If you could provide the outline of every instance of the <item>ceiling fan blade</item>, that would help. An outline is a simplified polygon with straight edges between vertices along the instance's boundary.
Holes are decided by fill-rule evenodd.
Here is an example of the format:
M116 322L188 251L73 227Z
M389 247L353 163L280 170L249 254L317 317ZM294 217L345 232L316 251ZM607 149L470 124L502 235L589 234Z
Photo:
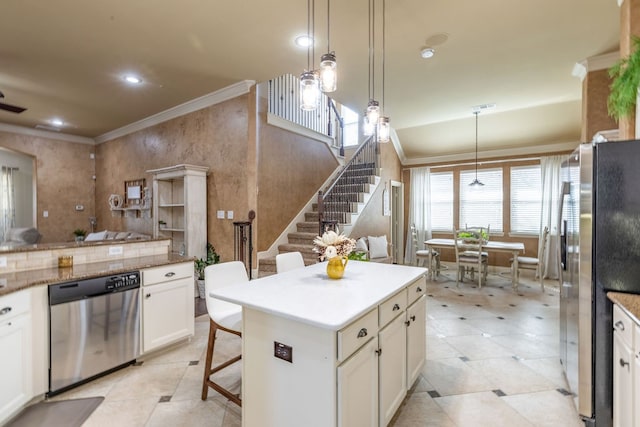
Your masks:
M23 112L27 109L22 107L21 107L3 103L0 103L0 110L4 110L18 114Z

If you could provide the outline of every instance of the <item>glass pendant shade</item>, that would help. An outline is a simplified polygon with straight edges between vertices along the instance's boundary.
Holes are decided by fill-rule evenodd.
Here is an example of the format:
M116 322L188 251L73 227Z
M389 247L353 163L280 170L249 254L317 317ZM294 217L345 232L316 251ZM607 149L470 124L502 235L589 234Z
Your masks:
M367 117L370 123L375 125L378 121L380 116L380 109L379 104L378 102L374 100L370 100L367 107L366 114Z
M321 88L323 92L334 92L337 88L337 64L335 55L334 51L323 55L322 54L320 65L320 76Z
M366 136L370 136L374 134L375 130L374 122L373 124L369 119L367 115L367 114L366 110L363 116L363 134Z
M390 121L389 117L383 116L379 118L378 125L378 142L385 143L389 142L390 138Z
M318 108L320 97L320 93L319 80L316 74L312 71L306 71L302 73L300 80L301 104L301 109L305 111L311 111Z

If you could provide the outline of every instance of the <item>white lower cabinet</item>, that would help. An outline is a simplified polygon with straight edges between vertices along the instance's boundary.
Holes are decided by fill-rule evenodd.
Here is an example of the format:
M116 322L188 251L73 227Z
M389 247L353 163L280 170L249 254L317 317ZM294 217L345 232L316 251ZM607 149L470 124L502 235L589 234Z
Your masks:
M614 305L613 316L614 327L613 348L613 427L627 427L640 425L640 420L636 420L639 409L634 408L634 400L640 392L640 382L634 380L638 375L638 363L635 357L638 353L634 348L640 347L640 343L634 343L634 337L639 326L618 305Z
M0 298L0 425L32 398L32 368L31 364L32 356L30 300L30 290L23 290Z
M380 353L379 354L379 393L380 415L380 426L386 426L390 421L403 400L407 392L406 362L407 362L406 354L407 332L404 315L400 315L380 331L379 336Z
M359 426L378 426L378 420L378 342L378 338L374 337L351 357L337 368L338 394L338 426L342 427Z
M424 365L426 358L426 295L423 295L407 309L407 389L410 389L418 377Z
M141 293L142 303L142 352L145 353L194 334L194 293L193 262L181 264L175 264L141 271L143 275L143 285Z

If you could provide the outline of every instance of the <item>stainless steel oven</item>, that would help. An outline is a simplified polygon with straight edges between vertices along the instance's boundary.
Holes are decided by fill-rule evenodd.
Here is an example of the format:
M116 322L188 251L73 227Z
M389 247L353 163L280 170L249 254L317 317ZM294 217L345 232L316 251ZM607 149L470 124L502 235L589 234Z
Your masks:
M139 301L140 279L139 271L56 284L49 286L50 327L50 344L49 395L55 394L87 381L97 376L131 363L140 355L140 314Z

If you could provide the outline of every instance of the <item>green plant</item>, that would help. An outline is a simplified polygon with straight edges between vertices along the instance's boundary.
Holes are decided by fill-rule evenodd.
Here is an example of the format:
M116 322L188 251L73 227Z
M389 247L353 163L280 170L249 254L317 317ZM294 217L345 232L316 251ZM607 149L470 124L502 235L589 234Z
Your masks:
M82 229L75 229L73 232L74 235L78 237L82 237L86 236L87 232L86 230Z
M464 239L468 238L472 239L476 239L480 237L477 231L463 231L458 233L458 238ZM488 234L485 229L480 232L480 233L483 240L488 240Z
M367 257L367 253L363 251L354 250L348 255L348 259L350 260L363 261L369 261Z
M206 247L207 251L206 258L202 258L194 261L194 265L196 276L198 280L204 280L204 272L205 268L209 265L216 264L220 262L220 256L216 252L214 247L211 243L207 243Z
M608 70L609 74L612 80L607 104L609 115L617 120L631 114L635 107L638 94L638 88L640 84L640 37L632 37L633 48L631 54L626 58L621 59Z

